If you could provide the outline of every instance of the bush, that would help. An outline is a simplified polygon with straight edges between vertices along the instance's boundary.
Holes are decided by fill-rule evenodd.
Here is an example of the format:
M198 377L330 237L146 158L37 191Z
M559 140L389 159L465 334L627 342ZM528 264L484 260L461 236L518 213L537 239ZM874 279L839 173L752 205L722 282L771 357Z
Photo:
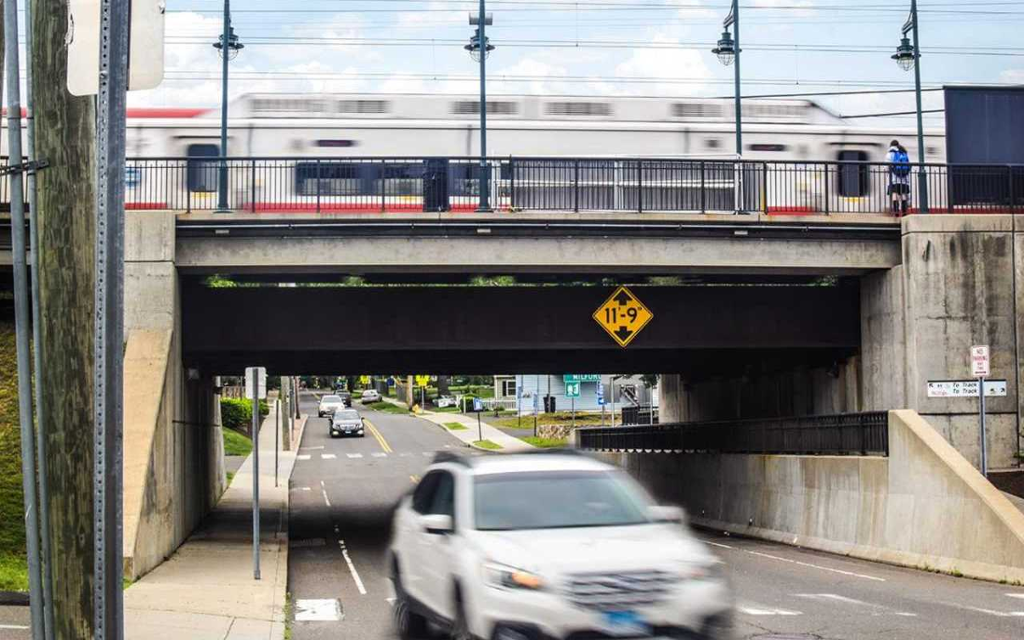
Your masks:
M223 426L242 432L247 433L251 430L252 415L251 402L243 399L225 398L221 398L221 421Z

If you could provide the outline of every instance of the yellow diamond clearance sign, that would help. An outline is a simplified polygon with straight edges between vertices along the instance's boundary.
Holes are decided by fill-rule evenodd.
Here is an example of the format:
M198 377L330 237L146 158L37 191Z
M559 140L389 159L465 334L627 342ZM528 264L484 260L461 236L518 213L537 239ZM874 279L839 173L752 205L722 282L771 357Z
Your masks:
M639 333L653 318L653 314L627 287L619 287L594 313L592 317L622 348L628 346Z

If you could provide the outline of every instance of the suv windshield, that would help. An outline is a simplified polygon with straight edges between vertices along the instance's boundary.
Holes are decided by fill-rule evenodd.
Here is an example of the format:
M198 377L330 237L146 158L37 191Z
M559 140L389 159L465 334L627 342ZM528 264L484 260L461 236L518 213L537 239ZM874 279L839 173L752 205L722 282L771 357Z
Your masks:
M351 410L346 410L344 411L339 411L335 412L334 417L335 421L358 421L360 418L358 412Z
M322 402L327 403L333 403L340 402L341 398L335 395L323 396Z
M485 475L477 477L474 484L476 529L487 531L496 531L603 526L622 526L649 523L646 513L647 502L626 484L611 473L596 471L574 472L532 472Z

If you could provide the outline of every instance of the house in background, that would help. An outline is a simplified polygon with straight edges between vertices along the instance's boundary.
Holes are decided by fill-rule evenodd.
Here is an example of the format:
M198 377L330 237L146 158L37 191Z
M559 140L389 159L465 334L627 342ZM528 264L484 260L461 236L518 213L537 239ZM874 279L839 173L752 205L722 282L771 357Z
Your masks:
M601 411L603 398L605 408L610 410L612 403L612 374L581 375L584 381L580 383L580 396L574 400L565 396L566 386L563 375L528 374L494 375L494 391L495 403L505 408L527 414L554 410L559 411L569 410L574 407L578 411ZM614 377L615 406L618 411L623 407L640 406L658 405L657 386L648 389L639 376ZM549 405L554 402L554 409Z

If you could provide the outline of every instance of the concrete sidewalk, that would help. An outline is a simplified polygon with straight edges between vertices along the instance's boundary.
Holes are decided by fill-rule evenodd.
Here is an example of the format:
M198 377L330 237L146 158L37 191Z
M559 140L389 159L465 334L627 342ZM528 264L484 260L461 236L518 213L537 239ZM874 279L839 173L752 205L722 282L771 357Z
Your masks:
M284 640L285 634L288 545L288 517L289 481L299 440L292 451L280 452L277 488L274 475L275 409L272 403L269 417L264 420L259 436L261 524L260 548L261 580L254 580L252 550L252 499L253 455L245 460L218 505L199 529L166 561L125 592L126 637L131 640L173 637L194 640Z
M482 421L478 427L477 418L458 414L424 411L417 416L442 426L446 423L457 422L465 426L466 430L448 430L450 434L470 445L480 439L481 431L483 440L489 440L502 447L501 452L510 453L525 452L536 448L514 436L508 435L499 429Z

